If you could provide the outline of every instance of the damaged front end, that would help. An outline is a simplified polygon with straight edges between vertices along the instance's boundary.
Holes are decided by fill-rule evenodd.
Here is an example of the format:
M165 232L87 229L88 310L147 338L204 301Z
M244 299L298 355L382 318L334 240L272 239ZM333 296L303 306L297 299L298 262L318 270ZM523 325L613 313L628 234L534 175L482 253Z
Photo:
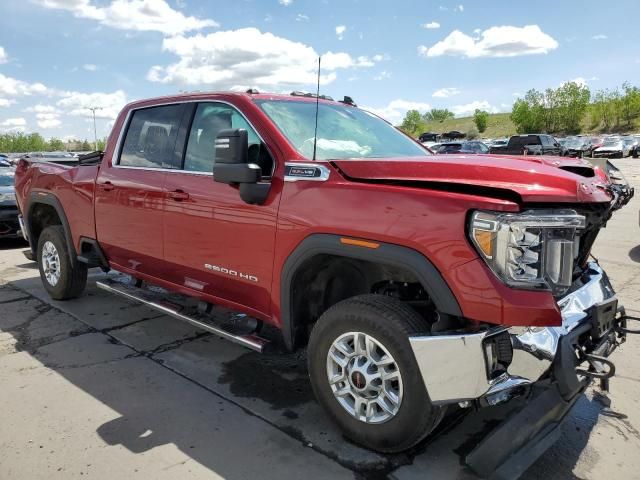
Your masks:
M627 203L635 193L621 174L611 171L612 182L605 187L612 197L611 202L566 204L556 210L546 205L529 205L519 213L474 211L470 213L468 233L470 240L491 271L504 283L514 289L547 290L554 296L561 316L561 325L519 327L487 324L478 331L438 335L411 337L410 342L431 400L435 404L480 408L493 406L519 398L521 404L466 457L467 465L484 478L517 478L558 438L560 423L592 380L598 380L602 389L607 390L609 380L615 373L615 366L609 357L626 339L628 334L640 332L629 326L640 318L628 316L620 303L606 274L590 253L599 231L605 227L613 212Z

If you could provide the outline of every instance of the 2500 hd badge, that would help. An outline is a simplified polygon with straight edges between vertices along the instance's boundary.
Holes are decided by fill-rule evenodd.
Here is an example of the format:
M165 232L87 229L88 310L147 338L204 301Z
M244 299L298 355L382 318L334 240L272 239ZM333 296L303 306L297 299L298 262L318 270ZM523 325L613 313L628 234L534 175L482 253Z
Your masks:
M231 276L258 283L259 281L258 277L241 272L236 271L225 267L222 267L205 263L204 265L206 269L216 272L222 273Z

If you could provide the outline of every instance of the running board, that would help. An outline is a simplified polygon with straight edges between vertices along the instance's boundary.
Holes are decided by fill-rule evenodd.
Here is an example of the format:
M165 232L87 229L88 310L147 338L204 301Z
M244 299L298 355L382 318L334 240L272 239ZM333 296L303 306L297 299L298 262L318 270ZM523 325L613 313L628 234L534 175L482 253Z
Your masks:
M112 279L96 280L96 286L101 289L124 298L141 303L157 311L188 323L225 339L243 346L255 351L262 353L269 341L252 333L244 334L236 334L226 330L220 326L215 325L203 314L196 312L192 315L187 315L181 312L181 307L177 305L167 302L162 302L155 298L160 293ZM158 287L151 287L155 289Z

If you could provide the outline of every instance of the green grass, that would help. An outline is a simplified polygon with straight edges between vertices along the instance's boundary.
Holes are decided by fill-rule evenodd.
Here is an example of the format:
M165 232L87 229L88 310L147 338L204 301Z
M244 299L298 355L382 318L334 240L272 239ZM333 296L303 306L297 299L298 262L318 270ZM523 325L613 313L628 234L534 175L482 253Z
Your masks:
M489 115L487 130L480 135L480 137L493 138L508 137L517 133L515 126L510 118L510 113L498 113ZM443 122L427 122L425 131L440 133L455 130L465 133L471 129L475 129L475 125L473 121L473 117L463 117L459 118L448 119ZM602 129L592 125L588 114L584 119L582 133L605 133ZM616 130L621 132L640 131L640 119L637 119L632 127L622 127Z
M515 134L516 130L515 126L510 119L510 113L498 113L496 114L490 114L488 119L487 130L480 135L482 137L492 138L505 137ZM464 117L458 118L448 119L442 122L427 122L425 131L441 133L447 131L456 130L466 134L471 128L475 129L475 125L473 121L473 117Z

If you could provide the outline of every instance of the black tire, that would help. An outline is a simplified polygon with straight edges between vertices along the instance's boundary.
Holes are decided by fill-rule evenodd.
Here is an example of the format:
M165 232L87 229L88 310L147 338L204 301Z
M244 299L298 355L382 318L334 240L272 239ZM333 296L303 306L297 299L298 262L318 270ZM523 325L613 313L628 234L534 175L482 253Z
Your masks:
M54 225L48 227L43 230L38 239L37 258L41 278L44 286L51 297L56 300L65 300L78 297L84 291L87 281L87 266L70 257L69 255L63 227L59 225ZM47 242L51 242L55 248L59 261L59 269L60 275L57 282L53 284L46 278L43 257L43 248Z
M337 303L322 315L312 330L308 347L308 365L311 384L318 402L351 440L368 448L385 453L399 452L410 448L422 440L438 425L444 414L443 408L432 406L408 339L412 335L429 333L429 326L412 308L398 300L380 295L360 295ZM357 419L344 409L334 396L327 376L327 357L331 346L336 339L347 332L361 332L373 337L386 348L394 359L402 377L403 395L398 412L384 423L366 423Z

